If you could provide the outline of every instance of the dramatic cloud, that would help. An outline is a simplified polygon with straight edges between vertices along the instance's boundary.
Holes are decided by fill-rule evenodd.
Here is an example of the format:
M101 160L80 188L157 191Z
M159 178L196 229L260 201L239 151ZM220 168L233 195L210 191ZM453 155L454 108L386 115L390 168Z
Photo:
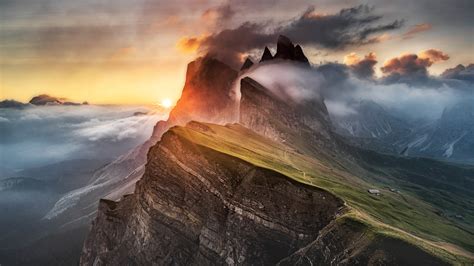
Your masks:
M367 54L362 60L356 53L352 53L350 54L345 56L344 61L344 63L350 67L354 74L360 78L374 78L375 72L374 67L377 63L379 61L377 61L375 53L371 53Z
M318 99L321 97L320 90L321 85L324 79L321 74L306 66L289 62L280 62L276 64L271 62L259 64L256 68L252 68L243 75L253 78L282 99L290 99L295 102L300 102L306 99ZM240 82L235 82L236 87L235 90L237 93L238 98L240 98Z
M275 42L277 38L275 34L263 34L264 26L260 24L256 24L247 22L237 28L228 30L224 30L216 34L204 38L199 44L199 51L203 54L208 54L221 60L235 67L241 64L242 60L241 59L243 54L245 54L254 49L260 48L268 44Z
M393 58L385 62L383 67L381 67L381 71L386 75L385 80L389 83L401 82L404 83L413 83L426 82L428 78L428 67L432 66L436 62L448 60L449 56L441 51L436 49L428 49L430 50L423 51L418 54L404 54L399 57Z
M399 57L390 59L389 61L385 62L383 67L381 69L383 73L390 74L394 73L402 75L411 74L415 74L420 73L426 75L427 71L427 67L431 66L433 62L426 58L424 59L415 54L407 54Z
M332 49L343 48L347 46L356 46L370 43L377 42L378 38L374 35L397 29L401 27L402 21L394 21L390 23L382 23L382 16L373 14L373 8L366 5L362 5L352 8L342 9L339 13L330 15L321 14L317 13L313 7L304 12L302 16L296 19L289 25L281 28L283 34L288 36L301 44L310 44Z
M409 121L421 119L433 120L439 118L445 108L454 105L458 102L470 99L474 100L474 91L465 89L467 83L455 82L436 77L437 83L429 83L424 86L413 86L402 83L387 84L377 79L360 79L349 66L340 64L325 64L312 68L299 66L290 62L280 63L271 62L256 65L243 74L254 79L280 96L298 102L307 99L319 99L323 97L330 113L333 116L343 116L356 113L358 104L362 101L372 101L382 106L395 116L400 117ZM353 55L347 58L354 59Z
M189 38L185 37L182 38L178 41L177 46L180 51L184 53L191 53L195 52L199 49L201 44L203 40L207 38L207 36L203 36L205 37L193 37Z
M194 37L179 41L182 43L187 43L195 45L198 43L200 52L204 54L208 53L235 66L242 63L243 55L253 52L252 50L271 45L276 41L278 35L282 34L289 37L294 41L303 45L314 46L327 49L343 49L349 46L357 46L377 42L383 40L383 33L400 28L403 22L399 21L394 21L390 23L382 23L382 16L373 14L373 9L365 5L344 9L335 14L318 14L314 8L309 8L301 15L287 22L260 23L254 23L246 22L235 28L231 29L226 29L208 36L199 40Z
M420 52L418 55L419 57L424 59L428 59L433 63L440 61L444 61L449 59L449 56L443 52L439 50L435 49L430 49Z
M432 25L427 23L422 23L424 24L418 24L413 26L406 32L402 35L403 40L404 39L408 39L412 38L416 35L420 33L428 31L432 29Z
M133 115L137 112L149 112L148 108L143 107L109 106L91 106L57 106L29 107L22 109L0 109L0 147L2 151L0 159L2 166L14 169L24 168L73 159L113 158L122 154L131 148L143 142L148 139L157 120L164 116L158 114L142 115Z

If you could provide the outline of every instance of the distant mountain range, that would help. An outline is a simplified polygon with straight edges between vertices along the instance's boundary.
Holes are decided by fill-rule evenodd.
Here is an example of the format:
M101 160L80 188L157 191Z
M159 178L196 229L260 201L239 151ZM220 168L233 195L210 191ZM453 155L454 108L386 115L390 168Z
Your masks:
M22 108L27 107L32 105L36 106L55 105L88 105L88 102L84 101L86 102L79 103L68 101L67 99L54 97L46 94L40 94L42 95L34 96L28 103L24 103L14 100L4 100L0 102L0 108Z
M356 113L341 117L331 116L336 131L357 145L382 152L414 157L426 157L455 162L474 164L474 105L472 101L465 100L445 109L440 118L434 121L413 121L407 122L393 115L383 107L374 102L364 101L355 106Z

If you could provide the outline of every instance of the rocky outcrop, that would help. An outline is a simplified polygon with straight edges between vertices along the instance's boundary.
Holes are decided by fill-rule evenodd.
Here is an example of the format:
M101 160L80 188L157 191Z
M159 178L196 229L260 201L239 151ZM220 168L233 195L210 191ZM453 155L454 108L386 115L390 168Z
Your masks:
M102 201L99 209L99 213L84 247L81 265L100 265L151 264L168 265L261 264L273 264L308 244L317 237L319 231L331 222L343 206L342 201L325 191L309 186L297 183L278 173L257 167L234 157L191 143L170 130L165 134L160 142L150 150L148 164L143 178L138 182L135 194L124 198L120 202Z
M258 167L248 162L202 145L191 137L186 137L190 130L209 135L219 134L206 124L194 122L187 125L188 129L173 128L164 135L161 141L150 150L149 159L144 176L138 183L134 194L123 197L120 202L101 200L97 218L85 243L80 265L272 265L410 265L414 263L421 265L445 265L440 259L406 242L376 233L367 225L345 215L346 207L340 199L323 190L297 182L275 171Z
M241 71L246 70L253 66L254 65L253 61L249 58L247 57L240 70Z
M299 44L295 46L289 38L285 36L279 35L277 43L277 51L274 57L268 48L269 47L265 47L264 51L261 58L260 62L263 62L275 59L290 60L302 63L306 65L310 64L308 59L304 54L303 50Z
M266 48L265 46L264 51L260 60L260 62L269 61L267 60L272 60L273 58L273 56L267 46Z
M418 248L408 243L398 239L390 238L375 234L369 230L366 225L358 221L347 219L342 219L333 222L321 231L319 237L305 247L284 259L279 262L278 265L381 265L450 265L445 262Z
M236 112L238 105L233 94L233 84L238 76L238 72L216 59L205 57L196 60L188 64L185 84L180 98L170 113L168 120L157 124L155 127L152 137L155 141L162 137L160 136L171 127L177 125L184 125L192 120L222 124L232 122L237 120Z
M274 59L281 59L297 61L309 65L309 61L305 55L304 54L302 48L298 45L295 46L288 37L281 35L280 35L278 39L277 46L277 51L274 57Z
M274 94L254 80L248 77L241 80L240 123L258 133L276 141L285 142L291 139L309 136L316 141L312 144L327 145L335 145L332 141L332 134L330 130L330 122L327 109L322 99L313 99L297 103L285 98L285 100Z

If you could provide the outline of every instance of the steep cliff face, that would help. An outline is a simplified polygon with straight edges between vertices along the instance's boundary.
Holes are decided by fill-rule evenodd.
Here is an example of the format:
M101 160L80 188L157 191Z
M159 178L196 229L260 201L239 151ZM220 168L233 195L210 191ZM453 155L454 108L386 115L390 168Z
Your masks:
M183 125L192 120L197 120L218 123L225 123L234 121L237 112L234 97L232 97L232 84L237 76L237 72L225 64L217 60L209 58L199 58L188 65L185 84L181 98L171 112L167 121L160 121L155 125L153 133L149 140L126 153L111 163L101 168L95 172L89 183L82 187L67 193L61 198L57 202L46 218L50 219L63 216L62 221L66 222L73 221L67 225L87 224L94 215L97 209L97 203L100 198L105 198L116 200L123 195L134 191L135 183L143 176L149 148L154 145L169 128L176 125Z
M280 173L264 168L229 154L234 152L241 153L231 147L226 153L218 150L230 144L221 141L231 135L218 136L224 132L235 132L235 139L242 139L242 127L235 125L221 127L192 122L184 128L176 127L167 132L159 143L150 150L149 159L144 176L138 183L134 194L125 197L119 202L101 200L99 212L84 246L80 265L237 265L310 265L314 263L325 265L395 265L417 263L424 265L444 265L442 260L406 242L376 233L371 227L348 216L348 209L340 198L318 188L300 183ZM260 146L259 138L248 131L248 141ZM213 138L212 143L206 143L209 137Z
M330 121L327 109L323 101L319 99L314 99L297 103L290 100L283 100L273 94L267 89L251 78L247 77L241 80L241 98L239 110L240 118L239 123L260 134L275 141L294 144L298 142L301 144L301 139L304 139L305 145L317 152L327 153L338 150L330 128Z
M236 119L235 110L237 104L232 94L232 86L237 77L238 72L232 69L225 64L215 59L205 57L192 62L188 66L186 77L186 81L180 98L175 108L171 112L167 123L174 125L183 125L192 120L196 120L220 124L221 123L230 122Z
M320 265L450 265L443 261L406 242L396 239L374 234L363 224L359 222L351 220L335 221L322 230L318 238L305 247L279 262L278 265L311 265L315 264Z
M135 194L124 198L120 203L103 200L100 205L99 213L84 247L81 265L113 265L136 264L141 265L155 263L162 265L179 264L207 265L220 264L273 264L305 246L316 238L320 230L330 223L343 208L343 202L329 193L313 187L297 183L276 172L258 167L238 159L188 141L171 131L165 134L160 142L150 150L148 164L143 178L138 182Z

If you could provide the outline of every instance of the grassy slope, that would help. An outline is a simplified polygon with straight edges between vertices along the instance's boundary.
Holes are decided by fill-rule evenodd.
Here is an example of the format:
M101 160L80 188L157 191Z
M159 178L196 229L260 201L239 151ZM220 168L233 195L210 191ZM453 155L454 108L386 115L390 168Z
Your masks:
M239 125L218 126L207 124L201 128L187 127L176 127L171 130L197 144L240 158L257 166L275 170L295 180L322 188L344 199L351 211L341 219L355 219L363 222L369 226L374 232L403 239L451 262L466 263L474 260L474 255L470 252L474 251L474 241L472 234L446 218L437 215L434 206L410 193L394 193L384 188L385 184L349 173L336 163L331 164L326 160L321 161L314 157L295 150L282 144L271 141ZM376 187L382 191L382 196L374 196L367 193L367 189Z

